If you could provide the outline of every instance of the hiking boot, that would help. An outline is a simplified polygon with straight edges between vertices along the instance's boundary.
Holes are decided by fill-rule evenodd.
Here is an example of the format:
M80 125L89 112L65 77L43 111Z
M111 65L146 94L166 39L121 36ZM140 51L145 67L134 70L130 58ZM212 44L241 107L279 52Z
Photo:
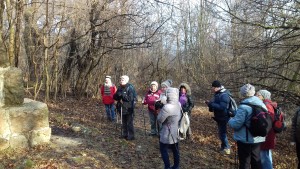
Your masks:
M157 134L155 133L149 133L149 136L157 136Z
M130 141L132 140L135 140L135 138L133 137L129 137L125 139Z
M224 150L220 151L221 154L230 155L230 149L222 149Z
M121 136L118 138L123 139L127 139L127 136Z

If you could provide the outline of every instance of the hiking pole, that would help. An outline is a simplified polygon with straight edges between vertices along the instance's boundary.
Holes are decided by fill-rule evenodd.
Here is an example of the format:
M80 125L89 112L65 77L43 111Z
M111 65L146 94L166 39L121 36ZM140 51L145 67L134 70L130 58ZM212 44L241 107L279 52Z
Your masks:
M237 142L235 142L234 152L235 150L234 154L235 162L235 169L238 169L239 168L238 161L239 163L238 158L238 152L237 148L238 150L237 146Z
M122 125L122 107L121 105L120 113L121 117L120 117L121 131L121 136L122 138L123 134L122 132L123 132L122 128L123 130Z
M119 104L117 102L116 107L116 131L118 129L119 117L120 113L118 108L117 108Z

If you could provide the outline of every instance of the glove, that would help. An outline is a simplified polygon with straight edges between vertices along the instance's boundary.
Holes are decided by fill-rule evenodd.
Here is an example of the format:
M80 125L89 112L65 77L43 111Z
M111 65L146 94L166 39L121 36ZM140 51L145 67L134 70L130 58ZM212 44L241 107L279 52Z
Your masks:
M122 96L122 91L121 93L120 91L116 93L119 98L123 97Z

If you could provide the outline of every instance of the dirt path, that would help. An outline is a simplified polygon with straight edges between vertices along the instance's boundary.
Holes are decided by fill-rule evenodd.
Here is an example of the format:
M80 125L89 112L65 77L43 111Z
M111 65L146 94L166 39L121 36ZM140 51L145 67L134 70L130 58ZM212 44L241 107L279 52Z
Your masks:
M159 149L159 141L157 137L145 135L145 131L144 118L145 120L147 134L150 128L149 119L146 108L142 109L141 105L137 105L134 124L136 129L135 140L129 141L119 138L120 134L120 126L106 120L103 105L97 106L95 99L88 99L78 100L69 98L52 103L48 103L50 114L50 125L52 129L51 145L39 146L32 149L15 151L13 150L8 150L0 154L0 169L5 168L45 168L50 169L59 168L64 169L68 168L73 169L98 169L118 169L122 168L131 169L163 169L163 162L160 156ZM182 141L179 145L181 161L180 164L181 169L204 169L208 168L223 169L230 169L234 168L235 162L235 157L234 153L227 156L223 155L218 152L219 142L216 132L217 130L215 122L211 119L211 113L207 111L207 108L199 105L193 109L191 121L194 141ZM275 168L295 168L296 164L296 157L294 149L288 146L287 138L288 134L283 132L278 138L278 150L274 150L273 155ZM229 135L231 145L234 149L234 143L232 139L232 130ZM74 126L79 127L80 130L74 131ZM282 154L280 158L279 153Z

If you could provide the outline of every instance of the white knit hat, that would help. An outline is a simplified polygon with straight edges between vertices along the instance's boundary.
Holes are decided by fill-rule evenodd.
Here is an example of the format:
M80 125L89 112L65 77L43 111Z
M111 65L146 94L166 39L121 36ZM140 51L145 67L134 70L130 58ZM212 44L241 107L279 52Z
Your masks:
M255 95L255 87L253 85L249 84L246 84L240 88L240 94L244 97L250 97Z
M150 86L155 85L157 89L158 87L158 83L156 81L152 81L150 85Z
M260 90L256 93L258 93L265 99L271 100L271 93L269 91L265 90Z

